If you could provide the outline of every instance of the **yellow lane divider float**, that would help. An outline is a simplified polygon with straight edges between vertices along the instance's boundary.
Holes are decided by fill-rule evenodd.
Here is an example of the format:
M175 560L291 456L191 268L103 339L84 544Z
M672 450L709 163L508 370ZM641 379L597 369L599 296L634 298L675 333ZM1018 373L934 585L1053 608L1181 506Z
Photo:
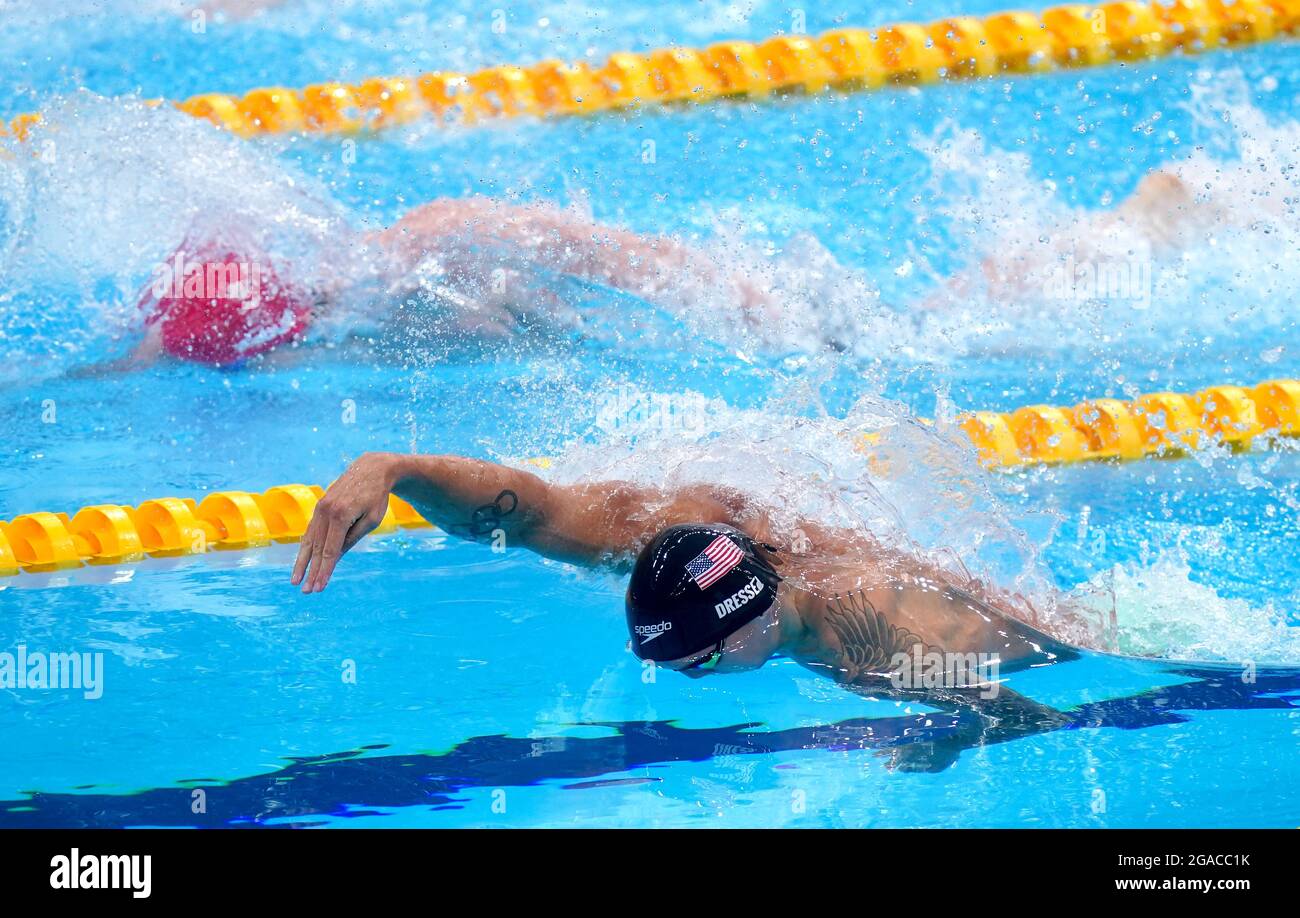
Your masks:
M1149 455L1174 456L1219 443L1243 450L1259 435L1300 436L1300 380L1273 380L1250 389L1234 386L1214 386L1193 394L1159 393L1144 395L1131 402L1106 398L1089 400L1068 408L1039 405L1024 407L1010 413L979 411L960 416L958 425L970 439L986 467L1009 467L1038 463L1062 463L1103 459L1137 459Z
M1028 73L1261 42L1300 31L1300 0L1159 0L1056 6L1041 13L1005 12L982 17L957 16L928 24L905 23L866 29L837 29L818 36L776 36L761 42L724 41L703 49L669 48L640 53L615 53L599 66L550 60L527 66L497 66L469 74L436 72L416 76L370 78L354 85L334 81L298 89L282 87L257 88L241 96L209 92L175 104L178 108L242 136L299 131L342 132L381 128L430 116L474 121L489 117L581 114L648 103L697 102L733 96L760 97L778 90L873 89L889 83L921 83L988 76L1004 72ZM27 113L12 120L9 131L23 138L40 115Z
M970 438L985 466L1006 468L1034 464L1181 455L1216 443L1244 449L1259 435L1300 436L1300 380L1275 380L1253 387L1215 386L1191 395L1157 392L1129 402L1113 399L1092 399L1070 408L1033 405L1010 413L974 412L958 417L959 428ZM324 491L318 486L294 484L271 487L262 493L227 491L211 493L202 500L171 497L147 500L135 507L107 504L91 505L74 513L30 512L0 523L0 575L129 562L149 556L162 557L204 553L210 549L241 549L300 540ZM387 513L376 533L431 526L409 503L391 495ZM870 436L865 434L862 449L869 450Z

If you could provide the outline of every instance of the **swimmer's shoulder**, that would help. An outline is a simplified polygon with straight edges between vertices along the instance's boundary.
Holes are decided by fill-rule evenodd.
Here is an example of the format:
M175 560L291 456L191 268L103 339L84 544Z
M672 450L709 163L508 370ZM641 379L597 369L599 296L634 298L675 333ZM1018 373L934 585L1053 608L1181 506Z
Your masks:
M840 589L828 591L797 591L793 597L805 632L801 646L791 655L802 664L832 678L839 684L875 685L882 675L892 670L897 655L928 647L922 638L896 621L897 592L888 585L859 586L854 578Z

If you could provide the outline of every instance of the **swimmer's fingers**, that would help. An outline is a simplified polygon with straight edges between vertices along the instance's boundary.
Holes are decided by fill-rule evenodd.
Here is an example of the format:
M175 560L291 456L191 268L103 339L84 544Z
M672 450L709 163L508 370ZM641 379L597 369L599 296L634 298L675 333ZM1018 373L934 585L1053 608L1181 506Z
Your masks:
M362 538L378 527L383 517L376 517L371 514L367 513L354 522L347 532L342 545L341 554L350 550Z
M327 522L324 533L313 546L307 583L303 592L318 592L324 589L342 552L342 544L351 525L337 511L329 510L325 518Z
M323 560L324 547L332 522L332 516L318 504L308 529L303 539L294 573L302 583L302 593L307 594L313 592L318 572Z
M306 593L310 592L312 577L304 578L310 570L314 573L318 550L329 528L330 514L318 503L301 540L299 550L291 576L291 584L296 585L302 584L302 591Z
M306 571L311 552L312 524L310 524L300 543L300 547L293 567L290 580L292 585L296 586L300 584Z
M334 567L343 556L343 541L347 536L347 525L339 518L330 519L324 537L312 552L311 572L307 577L307 593L320 593L334 573Z
M319 505L312 516L300 542L300 547L293 568L291 576L291 583L296 586L302 584L304 593L310 592L310 577L304 584L304 576L308 571L318 544L322 539L328 527L328 518L326 514L319 511Z
M314 544L309 564L311 572L304 592L319 592L325 588L339 559L363 537L377 527L382 517L374 513L349 511L333 508L327 508L325 517L328 523L324 536Z

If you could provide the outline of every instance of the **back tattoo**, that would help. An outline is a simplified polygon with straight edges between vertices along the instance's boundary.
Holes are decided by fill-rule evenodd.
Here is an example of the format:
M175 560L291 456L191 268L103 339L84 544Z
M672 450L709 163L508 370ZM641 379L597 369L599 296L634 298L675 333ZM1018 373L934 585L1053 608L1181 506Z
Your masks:
M897 654L910 655L919 645L923 653L927 648L921 638L909 630L890 624L868 599L863 589L837 595L827 602L827 621L842 645L845 667L854 679L863 676L886 675L896 669L894 659Z

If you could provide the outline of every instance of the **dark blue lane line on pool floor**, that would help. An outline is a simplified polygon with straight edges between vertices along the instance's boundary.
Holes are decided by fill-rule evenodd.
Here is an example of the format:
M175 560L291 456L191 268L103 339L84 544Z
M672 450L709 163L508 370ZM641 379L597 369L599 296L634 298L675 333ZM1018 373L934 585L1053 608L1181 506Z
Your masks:
M964 749L1067 729L1139 729L1187 722L1186 711L1289 710L1300 706L1300 669L1260 670L1254 683L1243 683L1239 670L1172 666L1164 671L1196 680L1072 708L1061 718L1004 732L969 711L872 719L852 719L826 725L753 733L762 724L742 724L716 728L682 729L667 721L634 721L597 724L617 731L614 736L542 740L496 735L470 738L442 755L367 756L377 746L297 760L279 771L216 784L194 778L184 786L156 788L130 794L32 793L29 799L0 801L0 828L165 826L224 827L265 827L268 820L277 820L276 827L320 825L312 816L357 817L405 807L462 808L454 795L466 789L537 785L542 782L568 782L571 790L655 781L647 776L601 777L685 761L699 762L731 756L806 750L877 750L892 757L895 768L933 772L948 767ZM193 787L205 787L207 813L191 813Z

